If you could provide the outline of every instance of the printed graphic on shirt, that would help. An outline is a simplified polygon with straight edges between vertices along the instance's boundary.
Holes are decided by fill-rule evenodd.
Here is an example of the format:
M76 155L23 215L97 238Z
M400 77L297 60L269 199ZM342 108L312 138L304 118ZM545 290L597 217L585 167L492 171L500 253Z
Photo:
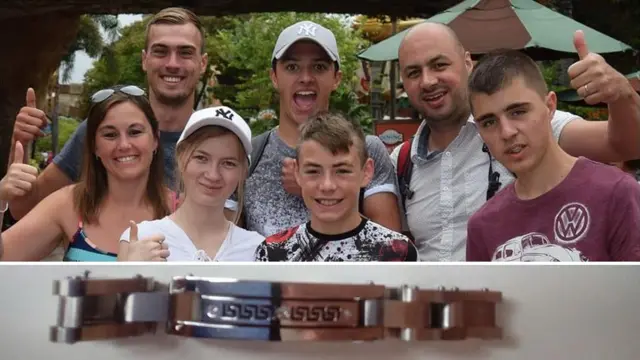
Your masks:
M245 186L245 200L244 209L246 217L246 229L257 232L266 237L297 225L307 222L309 218L308 211L301 197L287 192L282 184L282 169L284 158L296 158L296 150L286 145L274 131L269 135L269 139L262 156L252 175L247 180ZM365 190L365 197L381 192L397 192L395 173L386 149L380 139L374 136L368 136L366 140L369 156L374 160L375 166L374 176Z
M569 245L574 244L583 239L589 230L590 220L590 215L586 206L580 203L575 202L564 205L556 216L554 222L554 230L555 240L562 245Z
M533 199L523 200L518 198L514 184L509 185L488 202L470 218L466 253L468 261L590 261L637 261L640 257L640 189L634 179L618 169L581 157L576 162L564 180L547 192Z
M282 231L266 239L256 250L256 261L417 261L417 251L405 236L370 221L364 219L359 227L345 234L328 236L316 233L310 228L308 223Z
M544 233L532 232L512 238L496 249L492 257L492 261L550 262L584 262L588 260L579 250L571 246L577 243L587 235L590 223L590 215L586 206L580 203L572 202L563 206L555 216L553 225L554 241L550 241Z

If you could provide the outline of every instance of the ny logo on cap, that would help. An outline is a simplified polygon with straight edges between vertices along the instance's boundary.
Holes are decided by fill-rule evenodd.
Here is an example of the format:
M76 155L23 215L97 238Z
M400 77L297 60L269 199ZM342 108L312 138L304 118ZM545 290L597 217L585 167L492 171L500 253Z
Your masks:
M216 112L216 116L220 116L228 120L233 120L233 115L231 111L232 110L217 109Z
M311 36L316 36L316 32L317 26L316 26L312 24L303 24L299 26L298 35Z

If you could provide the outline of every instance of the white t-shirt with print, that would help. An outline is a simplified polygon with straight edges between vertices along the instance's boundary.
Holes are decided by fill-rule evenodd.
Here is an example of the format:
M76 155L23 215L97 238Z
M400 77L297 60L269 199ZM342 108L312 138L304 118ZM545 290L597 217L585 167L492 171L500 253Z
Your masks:
M255 260L254 254L257 247L265 238L256 232L246 230L239 227L234 224L230 224L228 233L219 250L212 259L202 249L197 249L191 240L187 235L182 228L177 225L169 216L160 219L152 221L144 221L138 224L138 239L143 239L154 235L161 234L165 237L164 243L167 244L170 254L166 261L229 261L242 262ZM130 229L126 229L120 238L120 241L129 241Z

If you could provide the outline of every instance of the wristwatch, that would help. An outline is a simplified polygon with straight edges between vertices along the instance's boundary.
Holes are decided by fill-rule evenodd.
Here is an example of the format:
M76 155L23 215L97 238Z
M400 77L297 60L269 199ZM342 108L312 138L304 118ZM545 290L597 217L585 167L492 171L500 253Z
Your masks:
M53 294L58 296L59 303L57 325L50 328L50 342L70 343L138 336L149 333L157 333L159 328L171 335L202 338L277 341L308 340L335 341L370 341L394 338L409 341L431 340L498 339L502 337L502 329L496 325L496 305L502 301L502 293L485 289L465 291L456 288L422 289L406 285L396 288L373 284L343 284L276 282L199 277L193 275L173 277L169 284L158 282L151 278L138 275L132 278L94 279L87 272L83 275L54 281Z

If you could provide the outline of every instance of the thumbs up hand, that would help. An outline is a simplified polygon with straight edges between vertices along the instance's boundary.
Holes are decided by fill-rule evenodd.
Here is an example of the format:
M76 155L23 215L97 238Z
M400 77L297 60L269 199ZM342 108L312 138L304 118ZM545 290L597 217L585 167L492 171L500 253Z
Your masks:
M24 154L24 149L22 144L17 140L14 145L13 156L13 160L5 176L0 182L0 200L8 201L9 202L15 199L15 198L24 196L31 192L37 179L38 169L23 162Z
M626 78L607 63L603 57L595 53L589 51L583 32L579 30L575 32L573 42L579 57L579 60L570 66L568 70L571 85L584 100L586 103L591 105L601 103L609 104L614 102L627 92L633 91L629 83Z
M46 134L41 130L44 129L48 123L45 113L41 110L37 109L35 92L32 88L28 88L26 95L26 106L22 107L17 115L15 122L13 133L13 140L21 142L23 146L27 146L29 142L33 141L37 137L41 137Z
M141 239L138 238L138 229L137 225L133 220L130 223L129 245L127 255L125 261L165 261L169 254L168 246L163 243L165 239L164 235L160 234L155 234L145 238Z

